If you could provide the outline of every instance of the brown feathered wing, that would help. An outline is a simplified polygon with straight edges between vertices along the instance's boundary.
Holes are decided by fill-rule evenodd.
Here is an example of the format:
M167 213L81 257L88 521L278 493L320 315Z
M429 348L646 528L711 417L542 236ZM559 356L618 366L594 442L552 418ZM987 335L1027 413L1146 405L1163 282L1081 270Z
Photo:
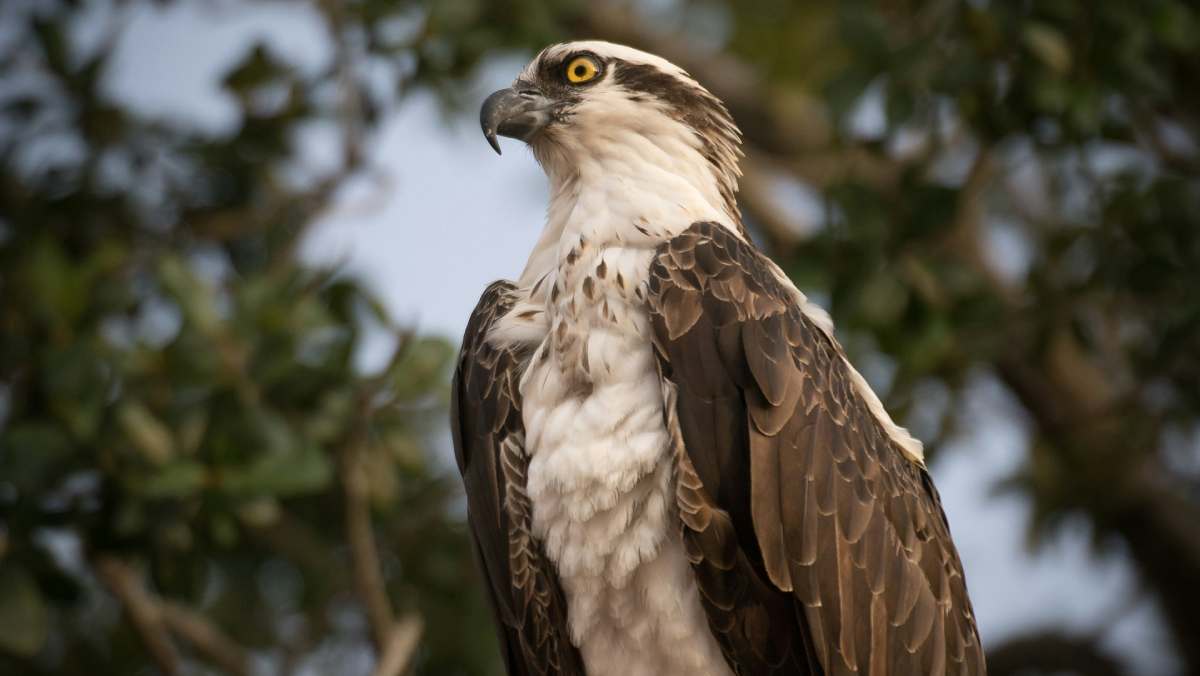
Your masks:
M648 299L664 383L666 416L677 458L677 496L683 536L710 623L731 667L740 674L984 674L984 659L960 562L937 494L923 466L905 456L867 405L835 339L802 311L793 292L779 281L771 264L754 248L720 225L699 222L660 248L651 269Z

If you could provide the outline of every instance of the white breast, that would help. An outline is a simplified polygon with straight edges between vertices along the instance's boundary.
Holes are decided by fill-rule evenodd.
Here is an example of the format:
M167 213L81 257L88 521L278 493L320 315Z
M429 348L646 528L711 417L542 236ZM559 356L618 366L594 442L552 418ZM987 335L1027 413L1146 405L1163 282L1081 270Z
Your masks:
M555 564L567 599L572 640L580 648L589 676L724 676L730 673L709 630L692 573L679 538L673 500L672 471L663 419L661 392L641 290L653 252L649 242L611 246L588 245L585 238L572 243L548 283L553 283L541 322L548 332L537 348L522 381L523 411L530 462L527 489L533 505L534 529Z

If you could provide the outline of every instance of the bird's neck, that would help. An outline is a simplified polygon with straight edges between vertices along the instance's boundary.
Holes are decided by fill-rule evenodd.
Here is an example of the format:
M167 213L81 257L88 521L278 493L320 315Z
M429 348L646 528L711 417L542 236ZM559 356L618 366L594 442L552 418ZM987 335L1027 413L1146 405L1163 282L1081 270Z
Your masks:
M739 231L741 222L731 195L736 189L736 176L720 176L694 139L687 135L648 136L635 131L611 131L605 135L534 149L550 181L551 197L545 227L521 277L521 285L532 285L564 261L581 240L597 247L655 248L699 220L716 221Z

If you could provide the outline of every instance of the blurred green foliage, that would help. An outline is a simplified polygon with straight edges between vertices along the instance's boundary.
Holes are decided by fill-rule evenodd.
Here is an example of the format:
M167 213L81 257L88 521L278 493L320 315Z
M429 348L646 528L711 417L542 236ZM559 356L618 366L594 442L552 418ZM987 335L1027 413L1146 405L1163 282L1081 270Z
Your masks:
M423 673L483 673L497 666L446 471L428 463L430 413L441 407L449 347L393 328L368 292L346 276L299 265L293 247L344 179L362 170L364 140L406 94L422 86L473 114L465 83L488 58L561 40L595 36L635 45L677 61L727 103L747 136L741 204L752 229L801 286L827 300L854 360L884 365L874 376L891 409L916 426L932 450L957 437L972 384L999 382L1033 434L1020 471L1002 487L1031 499L1033 542L1067 524L1088 523L1099 547L1125 551L1162 616L1187 674L1200 667L1200 388L1200 88L1200 10L1184 0L1129 2L949 0L731 1L360 0L293 5L320 16L336 49L330 67L308 75L261 47L249 50L222 81L242 112L237 127L214 138L164 121L142 120L100 90L112 43L81 54L70 38L82 4L55 1L15 15L22 27L0 49L0 277L0 670L27 673L140 673L152 663L142 637L120 616L90 566L113 555L132 566L148 589L196 610L283 674L300 664L337 674L367 645L346 522L348 477L365 467L380 567L396 614L419 612L427 625L416 668ZM1033 635L990 647L994 673L1131 673L1097 628L1093 635ZM342 129L342 168L326 176L294 179L296 129L316 121ZM381 373L356 369L354 351L365 331L395 334L397 353ZM820 214L795 209L786 197L798 189L816 197ZM180 640L191 664L211 661Z
M183 655L173 663L143 648L147 636L119 589L124 570L157 601L186 608L249 650L275 674L310 667L321 673L345 673L342 664L369 654L368 631L357 612L354 544L347 532L355 487L372 526L387 599L397 617L420 616L426 630L415 662L420 673L486 673L496 664L492 651L461 651L462 644L491 640L490 621L478 593L453 484L429 448L440 437L452 345L412 335L393 324L372 294L344 273L307 267L294 256L297 242L343 180L359 169L352 133L369 128L395 95L374 99L344 82L345 97L327 95L357 60L390 57L372 44L307 77L259 44L224 76L223 87L240 104L240 123L227 133L207 137L179 123L146 120L104 94L103 79L114 44L85 52L70 39L86 13L73 2L4 10L22 29L9 33L0 65L4 88L0 153L0 554L0 674L125 674L214 668L208 654L169 619L159 628ZM330 175L288 180L298 126L318 119L346 124L343 165ZM403 8L330 8L317 8L331 34L368 31ZM368 331L390 336L395 346L383 367L367 372L355 364L359 346ZM104 573L116 560L118 575Z

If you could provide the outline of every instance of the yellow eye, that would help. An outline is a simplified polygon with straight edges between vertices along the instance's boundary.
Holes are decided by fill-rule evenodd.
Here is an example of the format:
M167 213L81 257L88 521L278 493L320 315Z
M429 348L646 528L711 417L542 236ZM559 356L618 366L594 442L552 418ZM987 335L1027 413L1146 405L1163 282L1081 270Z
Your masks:
M599 68L591 58L581 56L574 59L568 64L566 71L567 79L574 84L581 84L589 81L596 77L599 72Z

